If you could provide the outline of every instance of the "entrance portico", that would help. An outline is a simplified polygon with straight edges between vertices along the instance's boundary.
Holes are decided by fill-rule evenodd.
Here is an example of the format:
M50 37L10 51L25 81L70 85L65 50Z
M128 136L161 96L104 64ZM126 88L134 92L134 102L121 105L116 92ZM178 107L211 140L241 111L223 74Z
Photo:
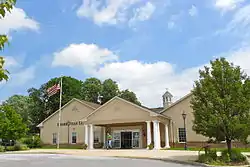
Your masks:
M88 146L88 149L94 149L94 126L98 126L102 127L103 139L103 143L106 143L106 134L109 133L113 136L112 142L113 148L149 148L147 147L153 143L154 149L160 149L163 147L169 148L169 125L170 119L162 115L153 112L145 108L141 107L129 102L119 98L120 97L116 97L107 103L103 105L88 116L82 120L85 124L85 142Z

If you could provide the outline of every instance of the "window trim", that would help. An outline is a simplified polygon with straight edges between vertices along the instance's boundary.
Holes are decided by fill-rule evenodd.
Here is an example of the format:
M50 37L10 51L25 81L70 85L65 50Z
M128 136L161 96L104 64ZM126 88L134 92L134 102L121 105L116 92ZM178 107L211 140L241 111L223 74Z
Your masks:
M182 143L180 144L182 144L187 142L187 129L184 129L184 127L180 128L177 129L178 139L178 143ZM185 141L182 141L180 142L180 138L179 131L181 129L185 130L185 136L186 134L185 138L186 137Z
M94 144L97 144L101 142L100 138L99 134L98 136L96 131L94 131ZM95 139L98 139L98 142L95 142Z
M57 133L52 133L52 144L55 145L57 144ZM55 139L55 143L54 144L54 139ZM55 137L55 138L54 138L54 137Z
M77 137L77 132L71 132L71 144L76 144L77 144ZM75 139L76 142L74 143L73 142L73 136L74 138L73 133L75 133L76 141Z

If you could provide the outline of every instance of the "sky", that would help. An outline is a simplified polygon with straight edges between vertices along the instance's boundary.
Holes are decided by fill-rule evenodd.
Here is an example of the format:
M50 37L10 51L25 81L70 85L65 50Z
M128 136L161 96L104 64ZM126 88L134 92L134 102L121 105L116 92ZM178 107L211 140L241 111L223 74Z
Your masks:
M240 66L250 76L250 0L117 0L45 0L41 1L35 0L17 0L16 6L4 19L0 20L0 34L8 35L10 42L0 54L6 58L6 67L10 72L10 81L0 83L0 102L15 94L27 95L27 90L32 87L39 88L41 84L45 83L54 77L59 77L60 75L71 76L81 80L91 77L96 77L102 80L110 78L116 81L121 89L128 89L135 92L142 104L149 107L162 107L162 96L166 90L170 91L176 100L189 93L199 76L198 70L203 68L212 60L219 57L226 57L230 62Z

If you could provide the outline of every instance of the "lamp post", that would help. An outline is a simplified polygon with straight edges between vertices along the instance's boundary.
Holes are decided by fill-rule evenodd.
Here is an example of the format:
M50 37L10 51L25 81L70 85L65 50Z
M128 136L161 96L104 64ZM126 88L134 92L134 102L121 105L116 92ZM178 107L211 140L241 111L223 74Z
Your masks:
M70 121L67 121L68 131L68 144L70 144L70 133L69 135L70 132L69 131L70 127L69 129L70 123Z
M186 129L186 119L187 113L186 115L185 111L183 111L182 115L184 123L185 139L184 148L186 151L187 149L187 142Z

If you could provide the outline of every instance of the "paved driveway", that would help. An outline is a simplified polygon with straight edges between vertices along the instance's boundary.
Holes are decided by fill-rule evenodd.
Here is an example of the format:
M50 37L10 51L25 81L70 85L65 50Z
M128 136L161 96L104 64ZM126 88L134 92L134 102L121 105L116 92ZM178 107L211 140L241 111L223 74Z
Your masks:
M50 154L0 154L0 161L1 167L84 167L82 166L91 167L141 167L139 166L148 167L167 167L165 166L174 167L189 167L191 166L185 165L175 164L163 162L161 161L152 160L138 159L121 158L103 157L88 157L68 155Z

